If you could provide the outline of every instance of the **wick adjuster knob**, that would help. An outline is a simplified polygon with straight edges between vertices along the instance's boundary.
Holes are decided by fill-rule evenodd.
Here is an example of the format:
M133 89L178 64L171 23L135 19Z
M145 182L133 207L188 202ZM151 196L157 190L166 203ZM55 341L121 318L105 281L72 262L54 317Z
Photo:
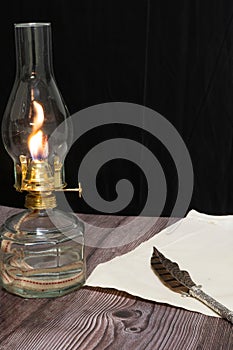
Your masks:
M80 181L78 184L78 187L76 188L70 188L58 189L55 191L59 191L74 192L79 192L79 196L81 199L82 194L82 190L83 192Z

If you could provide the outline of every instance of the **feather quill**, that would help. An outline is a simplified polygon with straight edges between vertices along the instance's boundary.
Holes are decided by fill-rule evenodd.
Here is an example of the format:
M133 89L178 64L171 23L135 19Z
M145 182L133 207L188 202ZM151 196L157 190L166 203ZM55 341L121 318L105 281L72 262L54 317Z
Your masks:
M221 316L229 321L233 324L233 312L220 303L210 296L201 290L200 286L197 286L191 278L189 273L185 270L181 270L178 264L170 260L161 253L157 248L153 247L153 253L151 259L151 266L154 272L159 278L164 285L173 291L179 293L184 293L197 299L202 302Z

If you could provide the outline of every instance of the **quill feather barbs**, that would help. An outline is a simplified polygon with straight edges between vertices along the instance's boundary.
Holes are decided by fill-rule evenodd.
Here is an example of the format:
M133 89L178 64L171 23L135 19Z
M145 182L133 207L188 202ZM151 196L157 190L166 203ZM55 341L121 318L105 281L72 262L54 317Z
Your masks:
M180 269L178 264L172 261L167 258L157 249L153 246L153 254L151 258L151 264L152 268L155 273L165 285L175 292L180 293L188 293L191 287L195 286L195 284L192 280L188 272Z

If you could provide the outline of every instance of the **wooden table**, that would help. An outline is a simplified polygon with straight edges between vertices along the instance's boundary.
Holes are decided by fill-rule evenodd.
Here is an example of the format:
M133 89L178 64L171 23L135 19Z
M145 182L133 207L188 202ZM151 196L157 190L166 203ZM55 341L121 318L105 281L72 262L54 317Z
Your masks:
M195 350L233 350L233 326L227 321L217 317L212 317L163 304L147 301L116 290L86 287L57 299L25 299L8 293L0 289L0 349L9 350L19 349L32 350L51 350L55 349L66 350L91 350L95 349L102 350L106 349L111 350L144 350ZM89 275L96 265L128 251L140 243L140 241L114 249L104 248L86 247L87 275ZM78 215L84 221L95 225L99 224L109 227L121 225L124 221L131 219L126 217L87 215ZM141 241L147 239L152 235L164 228L168 222L168 218L159 218L152 230L142 237ZM0 207L0 223L19 209ZM86 231L86 236L91 235L91 229Z

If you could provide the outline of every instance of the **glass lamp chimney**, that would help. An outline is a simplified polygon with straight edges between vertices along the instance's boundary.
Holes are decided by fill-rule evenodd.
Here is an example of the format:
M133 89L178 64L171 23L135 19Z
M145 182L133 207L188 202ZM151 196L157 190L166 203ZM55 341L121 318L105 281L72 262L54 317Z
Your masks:
M25 178L31 176L26 172L30 172L31 162L46 162L51 191L52 190L65 187L64 170L64 159L67 149L68 132L70 132L67 123L64 122L69 115L67 108L59 91L54 76L52 58L52 50L51 27L51 23L21 23L14 26L15 31L16 63L16 77L14 83L3 118L2 125L2 138L6 149L14 161L15 177L15 186L18 191L27 190L31 190L27 180L25 184ZM63 129L56 135L56 139L49 139L55 129L63 122ZM43 186L37 185L41 191Z

